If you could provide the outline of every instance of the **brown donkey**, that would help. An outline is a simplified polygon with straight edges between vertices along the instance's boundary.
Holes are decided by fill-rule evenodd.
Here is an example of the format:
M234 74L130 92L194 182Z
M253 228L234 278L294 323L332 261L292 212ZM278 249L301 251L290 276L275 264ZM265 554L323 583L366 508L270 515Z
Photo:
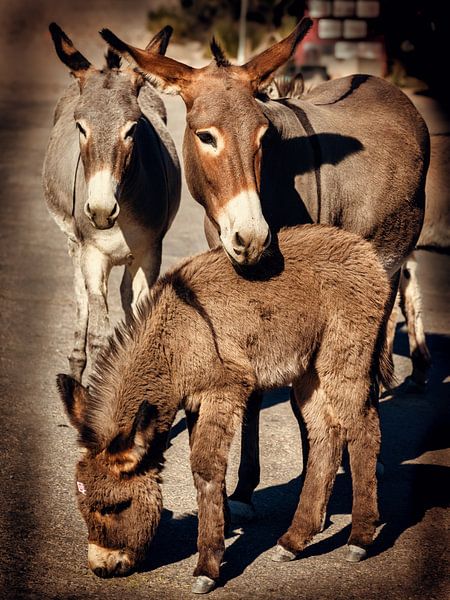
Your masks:
M58 386L70 420L79 433L79 441L87 454L77 463L78 504L88 527L88 562L97 575L104 576L127 573L144 557L159 520L162 504L159 482L167 436L180 405L186 410L190 436L192 471L198 499L198 560L193 591L203 593L211 590L217 580L224 551L225 503L225 478L229 448L251 393L293 383L295 398L307 428L310 446L306 476L298 508L289 529L280 539L272 557L279 561L291 560L299 554L321 526L344 443L348 444L353 482L352 528L349 540L349 560L360 560L372 541L378 516L377 505L376 464L380 441L378 417L370 387L379 375L387 385L393 366L380 347L384 336L384 316L391 289L386 274L370 244L355 235L329 226L309 225L282 230L270 251L247 278L236 271L219 248L190 259L157 282L130 328L120 327L97 366L88 390L67 375L58 375Z
M276 70L290 58L311 25L310 19L303 19L289 36L241 66L232 65L214 41L212 45L214 60L204 68L196 69L167 57L154 55L125 43L108 30L102 32L104 39L117 51L128 59L163 92L182 95L187 111L183 150L186 180L194 199L203 205L206 212L205 231L211 247L220 243L234 262L252 266L260 259L273 234L281 227L310 222L328 223L355 232L373 243L391 280L392 293L388 312L394 303L401 267L414 248L421 229L424 210L424 187L429 158L429 135L424 121L408 98L396 87L380 78L363 75L356 75L323 83L299 99L270 100L264 93ZM258 420L261 396L254 396L249 404L242 439L242 456L238 486L231 497L236 503L231 507L252 515L251 496L259 481ZM430 356L423 339L413 354L413 380L424 383Z

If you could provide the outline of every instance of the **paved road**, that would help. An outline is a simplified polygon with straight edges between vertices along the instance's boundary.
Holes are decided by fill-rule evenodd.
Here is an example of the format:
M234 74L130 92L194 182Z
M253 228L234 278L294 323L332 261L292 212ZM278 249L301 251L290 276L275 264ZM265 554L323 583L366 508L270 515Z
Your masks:
M74 502L73 467L78 455L74 432L69 428L55 390L54 375L67 369L66 357L70 349L74 313L70 261L65 248L65 240L45 210L41 191L40 172L55 101L69 78L55 57L44 28L54 18L69 30L89 57L99 57L103 49L94 36L98 26L109 25L140 43L146 39L143 23L147 1L135 1L133 12L118 0L42 3L23 0L1 9L2 47L0 146L1 150L1 245L0 268L2 309L0 315L1 356L0 529L1 599L183 599L191 597L189 590L195 561L196 501L189 468L187 436L181 414L168 452L164 486L165 512L146 570L124 579L100 580L87 570L85 528ZM337 599L442 599L448 586L445 547L448 531L448 420L450 325L449 256L420 251L419 274L423 289L425 322L434 364L426 395L395 395L382 402L383 454L387 470L379 491L383 522L370 559L354 566L343 561L344 545L349 532L350 484L347 475L339 475L330 505L329 525L307 550L301 560L288 564L271 563L267 553L286 526L296 503L300 455L297 430L283 391L268 397L262 416L262 480L255 497L258 520L228 538L222 585L212 596L218 599L272 598ZM187 254L203 249L202 212L185 190L181 209L164 246L164 269ZM171 128L179 149L185 110L178 98L166 98ZM401 382L409 371L406 336L400 323L396 343L396 371ZM438 120L433 102L419 98L427 118L437 127L447 127L448 122ZM233 447L229 478L230 490L236 478L238 439ZM117 292L110 294L114 318L121 317ZM117 286L119 274L112 278L112 287Z

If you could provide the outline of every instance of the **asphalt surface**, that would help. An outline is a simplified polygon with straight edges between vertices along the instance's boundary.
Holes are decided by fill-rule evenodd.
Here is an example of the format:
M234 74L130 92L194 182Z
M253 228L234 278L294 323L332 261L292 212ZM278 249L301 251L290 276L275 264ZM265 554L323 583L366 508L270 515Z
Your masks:
M122 579L100 580L87 569L86 527L76 509L73 470L79 452L55 391L55 373L68 370L67 357L71 347L74 313L71 266L64 237L45 210L40 175L55 102L70 78L54 53L46 28L49 21L57 20L90 59L102 57L103 48L95 31L106 25L141 45L148 37L144 27L146 2L97 1L42 3L23 0L10 5L1 4L1 103L0 138L1 158L0 245L1 433L0 442L1 491L0 496L0 599L190 599L191 576L196 560L196 500L189 467L187 434L181 413L174 428L164 476L164 515L148 561L142 572ZM262 415L262 480L255 494L256 520L229 536L220 585L211 597L219 599L376 599L442 599L449 595L448 558L449 437L450 256L420 250L418 275L422 286L424 319L433 362L428 388L424 394L404 394L401 387L381 403L382 454L386 469L380 488L381 525L369 559L356 565L343 561L350 523L351 485L347 475L338 475L330 506L327 527L306 550L301 560L286 564L270 562L269 551L287 526L296 504L301 459L298 432L283 390L267 397ZM184 188L181 208L164 245L163 271L182 257L206 248L202 227L202 212ZM430 98L413 96L434 132L448 132L448 118ZM399 322L395 347L396 374L400 384L410 371L406 333ZM180 150L185 108L178 98L165 98L171 131ZM110 306L115 321L121 317L117 288L121 276L118 268L111 278ZM236 479L239 445L237 438L232 449L227 488L232 489ZM168 53L179 58L193 50L192 60L202 60L195 47L186 50L178 47Z

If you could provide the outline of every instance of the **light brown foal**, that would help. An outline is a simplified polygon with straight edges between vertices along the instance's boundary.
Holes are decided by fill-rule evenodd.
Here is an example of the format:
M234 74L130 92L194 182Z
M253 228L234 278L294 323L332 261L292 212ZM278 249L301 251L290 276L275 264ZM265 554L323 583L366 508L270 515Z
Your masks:
M212 589L218 580L224 551L225 509L225 479L231 440L242 419L250 392L293 383L296 401L306 423L310 445L307 472L297 511L287 532L280 538L272 559L279 561L293 560L320 529L345 441L348 445L353 484L352 530L349 539L348 561L361 561L373 539L378 514L377 505L376 461L380 440L378 417L371 386L377 377L388 384L393 366L383 350L385 306L390 294L388 278L370 244L353 234L327 226L310 225L282 230L278 235L279 247L274 246L248 278L238 274L219 248L190 259L157 282L136 321L116 331L87 390L68 376L60 375L57 382L71 423L77 428L81 445L88 450L77 465L77 501L88 528L90 567L101 577L128 573L146 555L162 511L160 476L167 437L181 403L188 415L192 470L198 500L198 555L193 592L204 593Z

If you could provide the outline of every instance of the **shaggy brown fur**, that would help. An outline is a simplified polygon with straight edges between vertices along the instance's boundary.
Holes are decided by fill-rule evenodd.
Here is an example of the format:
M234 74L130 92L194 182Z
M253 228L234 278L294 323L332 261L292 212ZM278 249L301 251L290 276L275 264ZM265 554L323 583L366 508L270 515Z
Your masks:
M123 573L144 556L160 516L161 502L158 481L166 439L180 404L185 407L190 425L191 465L199 500L199 559L195 574L217 580L224 547L224 509L225 477L229 447L251 392L294 383L297 404L307 425L311 448L303 493L291 526L279 542L283 552L298 554L319 529L339 462L343 443L348 442L354 486L353 519L349 543L363 548L371 543L377 518L375 465L380 439L377 411L372 405L369 388L376 374L388 384L393 366L378 347L384 336L384 314L390 291L387 275L369 243L355 235L332 227L308 225L281 231L267 258L249 272L237 272L220 248L190 259L157 282L147 303L141 306L139 318L128 327L121 326L98 364L88 391L66 375L59 375L59 387L65 407L87 453L77 466L79 506L89 530L90 566L100 575Z

